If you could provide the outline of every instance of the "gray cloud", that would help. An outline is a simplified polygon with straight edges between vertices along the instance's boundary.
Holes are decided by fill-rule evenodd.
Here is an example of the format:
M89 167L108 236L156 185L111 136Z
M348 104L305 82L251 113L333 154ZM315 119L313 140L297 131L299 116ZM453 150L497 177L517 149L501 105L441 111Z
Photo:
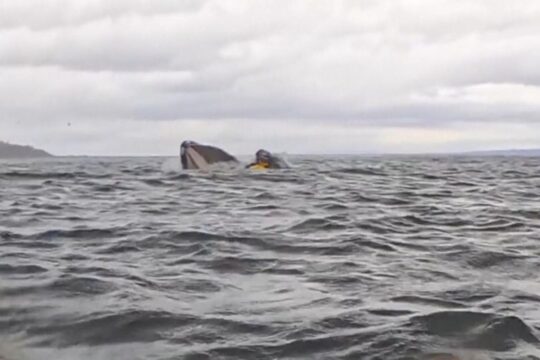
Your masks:
M102 19L114 20L125 17L166 15L172 13L186 13L195 12L205 5L206 0L161 0L157 1L137 0L117 0L113 1L99 0L72 1L68 0L48 0L46 6L39 0L4 0L1 5L0 20L0 27L7 28L25 27L34 30L44 30L61 27L78 26Z
M52 0L46 4L32 0L5 0L0 6L0 117L7 139L42 144L62 153L120 151L124 153L174 153L180 138L206 139L242 151L256 146L243 130L249 120L253 131L264 128L268 136L253 136L259 142L300 151L314 151L323 147L328 151L404 151L470 148L478 144L493 146L540 146L540 69L537 65L540 61L540 4L535 0L515 2L484 0L461 2L446 0L319 1L295 0L277 4L273 1L158 1ZM493 136L478 134L476 143L469 133L487 123L495 124ZM178 134L155 146L164 126ZM341 142L325 140L325 132L341 138ZM403 143L388 140L403 131ZM65 130L68 121L78 125ZM315 141L325 141L325 145L313 146ZM497 134L507 133L508 142Z

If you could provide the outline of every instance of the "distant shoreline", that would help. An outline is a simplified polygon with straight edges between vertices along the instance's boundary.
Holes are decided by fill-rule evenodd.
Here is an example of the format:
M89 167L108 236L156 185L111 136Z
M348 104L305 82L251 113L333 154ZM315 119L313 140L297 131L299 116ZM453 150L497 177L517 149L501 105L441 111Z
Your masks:
M18 145L0 141L0 159L20 159L43 158L49 158L53 157L53 155L43 150L34 148L30 146Z
M332 158L341 157L540 157L540 150L533 152L517 152L491 151L467 152L427 153L372 153L344 154L312 154L290 153L284 155L287 157L328 157ZM91 159L104 158L102 159L143 158L178 158L178 155L56 155L54 156L40 157L44 159L72 159L76 158L85 159L83 158ZM249 154L235 155L237 158L250 158L254 156ZM0 159L7 159L1 157L0 155Z
M530 149L510 149L488 150L461 151L449 152L413 152L409 153L389 152L342 153L330 153L324 154L310 153L290 153L279 151L275 152L287 156L297 156L348 157L356 157L407 156L509 156L540 156L540 148L532 148ZM0 159L29 159L52 158L170 158L177 157L177 154L161 155L151 154L143 155L54 155L44 150L35 148L31 146L13 144L6 142L0 141ZM244 157L250 157L254 154L238 154L235 156Z

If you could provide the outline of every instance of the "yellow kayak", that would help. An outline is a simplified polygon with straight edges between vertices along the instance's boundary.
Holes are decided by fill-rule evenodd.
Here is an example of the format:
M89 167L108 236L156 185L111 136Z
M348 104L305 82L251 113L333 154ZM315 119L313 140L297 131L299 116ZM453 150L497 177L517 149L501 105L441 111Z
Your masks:
M251 166L250 165L249 169L256 170L265 170L269 167L259 164L255 164Z

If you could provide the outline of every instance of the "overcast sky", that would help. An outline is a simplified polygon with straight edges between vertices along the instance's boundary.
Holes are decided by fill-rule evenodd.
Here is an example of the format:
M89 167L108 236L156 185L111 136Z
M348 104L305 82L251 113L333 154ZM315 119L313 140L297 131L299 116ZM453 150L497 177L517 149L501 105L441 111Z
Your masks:
M280 152L304 153L421 152L540 147L540 1L536 0L328 0L283 1L235 0L0 0L0 140L37 146L58 154L175 155L183 138L218 145L235 154L249 154L261 147Z

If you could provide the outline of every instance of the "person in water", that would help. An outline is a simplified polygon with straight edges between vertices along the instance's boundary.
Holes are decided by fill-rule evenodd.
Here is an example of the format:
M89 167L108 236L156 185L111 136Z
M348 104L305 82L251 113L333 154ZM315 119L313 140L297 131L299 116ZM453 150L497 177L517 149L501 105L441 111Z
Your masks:
M246 166L246 168L255 169L273 169L282 167L278 159L269 152L265 150L261 149L256 152L255 157L255 162L252 163Z

